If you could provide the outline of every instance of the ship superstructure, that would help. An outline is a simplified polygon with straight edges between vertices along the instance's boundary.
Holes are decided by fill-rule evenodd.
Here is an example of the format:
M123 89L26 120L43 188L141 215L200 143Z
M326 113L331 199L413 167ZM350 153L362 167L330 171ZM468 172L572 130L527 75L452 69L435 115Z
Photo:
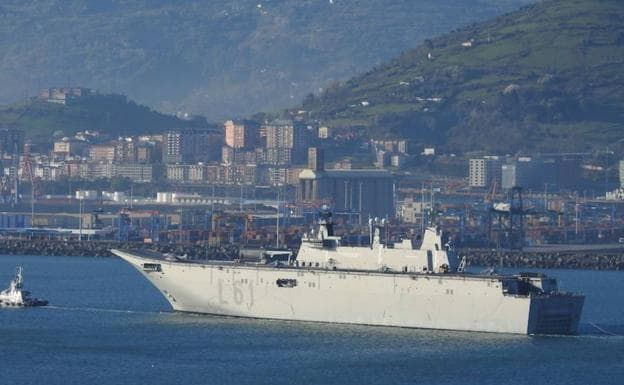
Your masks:
M162 292L175 310L182 311L244 317L440 329L528 334L573 334L577 331L584 300L582 295L566 293L558 289L556 280L541 274L497 275L475 275L461 272L462 266L449 243L443 243L442 231L433 227L426 229L419 248L413 249L409 240L393 246L381 242L382 221L370 221L370 245L365 247L343 246L340 237L334 235L330 212L323 212L320 217L318 231L305 236L297 256L285 263L195 262L164 257L158 253L117 250L112 251L135 267Z
M44 306L48 304L48 301L30 297L30 292L23 289L23 271L22 267L17 267L15 278L11 280L8 288L0 292L0 307L25 307Z
M369 219L370 243L369 248L346 246L341 246L341 237L334 235L331 212L325 210L320 213L319 226L318 232L304 235L301 246L294 264L303 267L312 267L326 269L359 270L412 273L447 273L458 269L458 260L449 243L443 243L442 231L438 228L430 227L425 229L421 245L418 249L413 249L411 240L406 239L390 248L387 244L381 243L381 231L385 228L386 220Z

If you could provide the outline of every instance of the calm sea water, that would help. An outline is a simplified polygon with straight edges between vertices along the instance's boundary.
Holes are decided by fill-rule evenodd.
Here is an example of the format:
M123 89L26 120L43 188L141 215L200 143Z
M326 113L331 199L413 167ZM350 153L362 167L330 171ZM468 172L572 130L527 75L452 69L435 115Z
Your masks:
M370 384L624 384L624 272L553 271L566 289L584 292L587 296L581 335L572 337L538 337L291 322L251 320L174 313L156 290L127 264L117 259L66 257L36 257L0 256L0 287L7 285L17 265L24 266L27 289L51 302L51 306L43 308L0 310L0 384Z

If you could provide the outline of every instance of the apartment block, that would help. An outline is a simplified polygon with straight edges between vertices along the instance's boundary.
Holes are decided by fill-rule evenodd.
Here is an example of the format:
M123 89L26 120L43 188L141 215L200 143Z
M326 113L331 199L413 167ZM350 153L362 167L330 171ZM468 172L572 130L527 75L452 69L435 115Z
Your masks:
M489 156L487 157L469 159L469 186L473 188L488 188L495 182L499 187L501 184L501 162L499 158L495 156Z
M165 136L165 140L163 152L163 161L166 163L190 163L213 160L218 158L218 148L222 139L221 134L217 134L206 129L185 128L170 130Z

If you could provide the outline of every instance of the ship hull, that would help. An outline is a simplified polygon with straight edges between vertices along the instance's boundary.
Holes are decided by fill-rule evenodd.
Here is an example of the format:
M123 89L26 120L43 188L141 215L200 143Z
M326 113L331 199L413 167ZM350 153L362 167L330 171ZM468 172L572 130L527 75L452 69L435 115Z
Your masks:
M242 317L435 329L524 334L574 334L577 330L584 298L576 295L510 296L504 294L498 278L466 275L417 274L322 270L216 263L199 264L150 258L123 251L112 251L134 266L163 294L175 310L180 311Z

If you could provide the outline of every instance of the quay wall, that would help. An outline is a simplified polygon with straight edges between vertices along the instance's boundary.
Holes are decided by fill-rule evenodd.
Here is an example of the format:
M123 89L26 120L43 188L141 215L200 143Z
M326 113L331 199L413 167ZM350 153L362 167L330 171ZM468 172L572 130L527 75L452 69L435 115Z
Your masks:
M240 251L238 247L234 245L213 246L207 247L200 244L187 244L183 245L167 244L157 244L153 245L136 242L90 241L79 242L75 241L8 239L0 239L0 255L27 255L111 257L110 249L119 248L136 250L143 249L149 249L164 253L172 253L176 255L186 255L190 259L220 259L225 260L239 258ZM460 250L458 255L466 257L468 266L494 267L501 266L523 268L552 268L606 270L624 270L624 251L539 252L531 252L507 251L500 253L483 250Z

